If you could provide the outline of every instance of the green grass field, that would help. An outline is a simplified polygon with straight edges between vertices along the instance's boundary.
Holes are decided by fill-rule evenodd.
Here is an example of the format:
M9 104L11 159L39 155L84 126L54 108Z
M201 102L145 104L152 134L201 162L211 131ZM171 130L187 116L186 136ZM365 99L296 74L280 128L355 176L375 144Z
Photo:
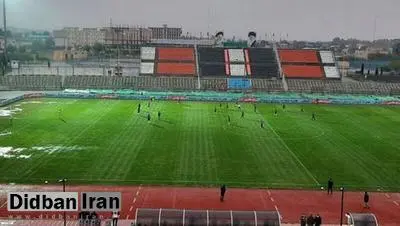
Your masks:
M278 117L273 114L274 105L259 104L255 113L251 104L242 105L246 116L241 119L241 112L232 102L226 109L226 104L189 102L153 102L150 108L143 101L140 115L136 111L139 101L113 100L38 99L15 103L11 108L15 113L11 124L9 117L1 116L0 130L12 132L0 135L0 183L42 183L46 180L53 182L60 178L68 178L70 183L137 184L215 185L224 183L230 186L296 188L318 188L325 185L328 178L332 177L337 185L342 185L354 189L381 187L385 189L400 190L400 141L399 137L400 119L400 108L376 106L351 106L305 105L302 113L299 105L287 105L285 112L278 104ZM316 112L317 120L311 121L311 112ZM264 130L259 126L262 119L266 122ZM147 122L147 112L151 112L151 122ZM156 119L158 110L162 113L161 120ZM231 118L231 123L226 122L229 114Z

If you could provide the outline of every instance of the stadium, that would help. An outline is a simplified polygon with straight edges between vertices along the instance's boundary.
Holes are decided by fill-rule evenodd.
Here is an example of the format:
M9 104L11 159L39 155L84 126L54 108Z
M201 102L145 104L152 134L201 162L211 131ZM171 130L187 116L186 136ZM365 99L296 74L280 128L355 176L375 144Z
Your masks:
M0 77L0 178L2 191L62 191L63 187L68 191L120 191L124 196L119 225L298 225L301 217L320 214L324 224L373 225L400 225L400 181L398 128L400 124L398 113L400 83L392 82L350 80L341 76L334 53L328 50L278 48L274 43L261 47L254 43L256 32L249 32L249 46L227 47L217 41L215 46L178 44L142 46L135 68L122 68L122 75L100 68L93 70L52 66L21 68L18 73ZM3 195L0 199L0 217L7 220L6 225L62 225L62 219L67 219L67 225L75 225L79 213L51 213L43 214L31 212L15 214L7 211L7 198ZM371 194L371 208L364 208L363 196L366 191ZM329 177L334 181L333 194L327 195ZM220 188L224 184L227 188L224 201L220 201ZM100 213L105 226L112 213ZM215 36L224 36L222 31Z

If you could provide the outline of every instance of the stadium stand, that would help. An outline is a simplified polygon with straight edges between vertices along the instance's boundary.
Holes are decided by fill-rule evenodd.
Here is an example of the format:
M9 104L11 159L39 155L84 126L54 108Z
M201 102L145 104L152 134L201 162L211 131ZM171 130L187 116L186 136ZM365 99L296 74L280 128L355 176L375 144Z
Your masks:
M244 64L230 64L229 71L228 75L235 76L246 76L248 74L246 68Z
M0 82L0 87L4 90L32 90L30 91L39 90L60 90L61 88L61 76L56 76L52 75L50 76L42 75L44 76L36 75L31 75L27 76L24 75L20 76L0 76L1 77Z
M136 212L136 221L134 225L185 225L212 225L216 226L221 225L260 225L277 226L281 225L281 217L278 211L226 211L204 210L188 210L166 209L145 209L139 208Z
M250 48L248 50L250 62L253 64L257 64L262 63L260 64L267 63L276 63L275 53L274 52L272 48Z
M223 48L215 48L203 47L199 47L197 51L198 53L199 70L202 77L225 77L226 73L225 52Z
M324 70L326 78L340 78L339 70L338 70L336 66L324 66Z
M244 78L228 78L228 89L238 90L249 89L252 87L251 80Z
M244 53L243 49L227 49L226 51L228 52L229 60L230 63L241 63L245 62Z
M277 66L275 63L266 63L264 64L251 64L251 68L250 70L252 79L253 78L271 78L278 77L279 74Z
M181 62L185 61L192 62L195 60L194 53L194 49L192 48L165 48L159 47L158 49L157 47L158 55L158 61L170 61L177 62L177 61Z
M322 78L324 77L324 73L322 70L321 66L298 65L282 65L282 69L284 74L287 78Z
M226 78L209 78L207 79L201 79L200 82L201 89L204 90L222 91L226 91L228 86Z
M153 61L155 60L155 56L156 52L155 47L142 47L141 50L141 60L144 61Z
M278 51L279 57L281 64L282 72L285 78L294 79L325 79L323 78L332 79L341 79L340 74L336 66L334 57L332 51L322 51L318 52L314 50L302 50L280 49Z
M197 80L193 78L179 77L170 77L172 78L164 77L138 76L127 76L123 77L111 76L112 77L104 76L68 76L65 80L64 88L71 89L134 89L157 90L195 90L197 86Z
M252 89L257 92L257 91L264 92L280 92L284 91L282 82L280 80L276 80L258 79L252 79Z
M330 93L353 94L371 94L394 95L400 93L400 83L388 83L366 82L356 82L358 81L350 82L343 82L339 80L315 80L289 79L288 84L289 91L301 92L324 93ZM253 86L256 84L253 80Z
M307 63L320 64L320 62L317 55L317 51L313 50L299 50L283 49L278 50L278 51L281 63L283 64L288 63L298 63L303 64Z
M250 48L245 50L245 57L248 61L250 65L250 69L248 69L252 78L266 78L277 77L279 76L277 60L275 56L275 51L271 48Z
M335 64L335 60L332 52L330 51L319 51L320 56L322 64Z
M278 77L279 74L278 65L274 50L271 48L259 48L237 49L209 48L198 48L198 55L200 71L201 76L212 77L225 76L223 75L232 76L249 76L249 78L267 78Z
M225 65L223 64L209 64L205 63L200 65L200 72L201 76L206 77L219 77L223 75L225 75L226 71L225 70Z
M159 76L196 76L196 65L194 52L194 48L175 48L157 47L156 50L156 57L155 66L156 70L155 74ZM150 72L150 70L145 70L145 66L146 67L150 68L150 65L146 66L142 59L143 72Z
M141 74L152 75L154 74L154 63L152 62L142 62L140 66L140 72Z
M195 64L193 63L160 63L160 61L157 65L157 75L175 75L173 76L185 75L192 76L196 74L195 70Z
M225 63L224 49L222 48L217 48L203 47L199 47L198 50L198 56L199 60L197 60L201 63Z

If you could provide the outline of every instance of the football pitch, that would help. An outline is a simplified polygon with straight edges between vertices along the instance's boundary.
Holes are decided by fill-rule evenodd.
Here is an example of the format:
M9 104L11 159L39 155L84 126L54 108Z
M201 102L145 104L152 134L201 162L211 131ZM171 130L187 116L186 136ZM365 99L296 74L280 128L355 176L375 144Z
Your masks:
M241 104L241 111L235 103L214 103L153 101L149 107L147 101L113 100L36 99L19 102L1 109L0 120L0 183L27 183L42 184L46 180L53 183L62 178L67 178L69 183L84 184L152 184L197 185L207 186L225 184L229 186L289 188L318 188L326 185L327 178L332 177L337 186L344 186L350 189L375 189L400 190L400 141L399 137L400 119L400 108L387 106L287 105L285 109L280 105L258 104L255 112L253 104ZM137 114L137 106L141 102L141 112ZM317 120L310 119L314 111ZM275 107L279 114L273 115ZM266 124L261 128L262 119ZM150 112L151 120L146 117ZM156 116L159 111L162 117Z

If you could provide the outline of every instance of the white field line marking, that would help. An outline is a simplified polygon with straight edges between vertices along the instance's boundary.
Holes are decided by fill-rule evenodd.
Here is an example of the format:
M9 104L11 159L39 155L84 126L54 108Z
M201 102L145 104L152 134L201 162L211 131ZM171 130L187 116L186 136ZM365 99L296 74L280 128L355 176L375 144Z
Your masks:
M320 184L318 181L310 171L305 166L289 147L288 147L286 143L276 131L269 123L268 120L264 120L266 119L262 116L263 119L266 124L277 137L279 141L280 140L283 145L289 152L296 161L303 167L305 171L308 175L308 176L312 178L317 185L321 185Z
M140 195L139 194L139 189L136 193L136 196Z
M274 201L274 199L272 197L270 198L273 203Z
M136 196L133 200L133 203L137 202L136 201Z
M398 202L397 201L393 201L394 204L398 206L400 206Z
M269 189L267 192L270 197L271 195L271 193Z
M131 212L133 210L133 206L131 206L129 210Z
M74 178L67 178L74 181L84 181L107 182L144 182L155 183L153 182L162 183L167 183L178 186L183 183L202 184L212 185L216 185L220 186L220 181L214 181L192 180L149 180L144 179L142 180L133 180L111 179L106 179ZM293 189L304 187L309 187L315 185L311 183L304 184L306 183L273 183L275 182L269 183L256 183L249 181L224 181L225 184L244 184L263 185L284 186L288 186L293 187ZM344 187L355 188L359 188L361 185L351 184L343 184ZM21 179L19 178L11 177L7 177L3 179L11 181ZM39 181L43 181L43 178L30 178L30 179ZM15 189L10 189L10 191L19 191L18 186L14 186ZM392 187L390 188L400 190L400 187ZM51 178L47 180L58 180L58 178ZM0 186L4 187L4 185L0 185ZM31 188L26 190L32 190ZM55 188L50 190L56 190ZM400 194L397 195L400 197ZM161 187L163 186L158 186ZM275 188L278 189L280 188Z
M5 201L0 207L1 208L5 207L7 203L7 201Z
M385 196L388 198L390 198L390 195L387 193L385 193Z
M278 211L279 211L277 205L274 205L275 210Z

